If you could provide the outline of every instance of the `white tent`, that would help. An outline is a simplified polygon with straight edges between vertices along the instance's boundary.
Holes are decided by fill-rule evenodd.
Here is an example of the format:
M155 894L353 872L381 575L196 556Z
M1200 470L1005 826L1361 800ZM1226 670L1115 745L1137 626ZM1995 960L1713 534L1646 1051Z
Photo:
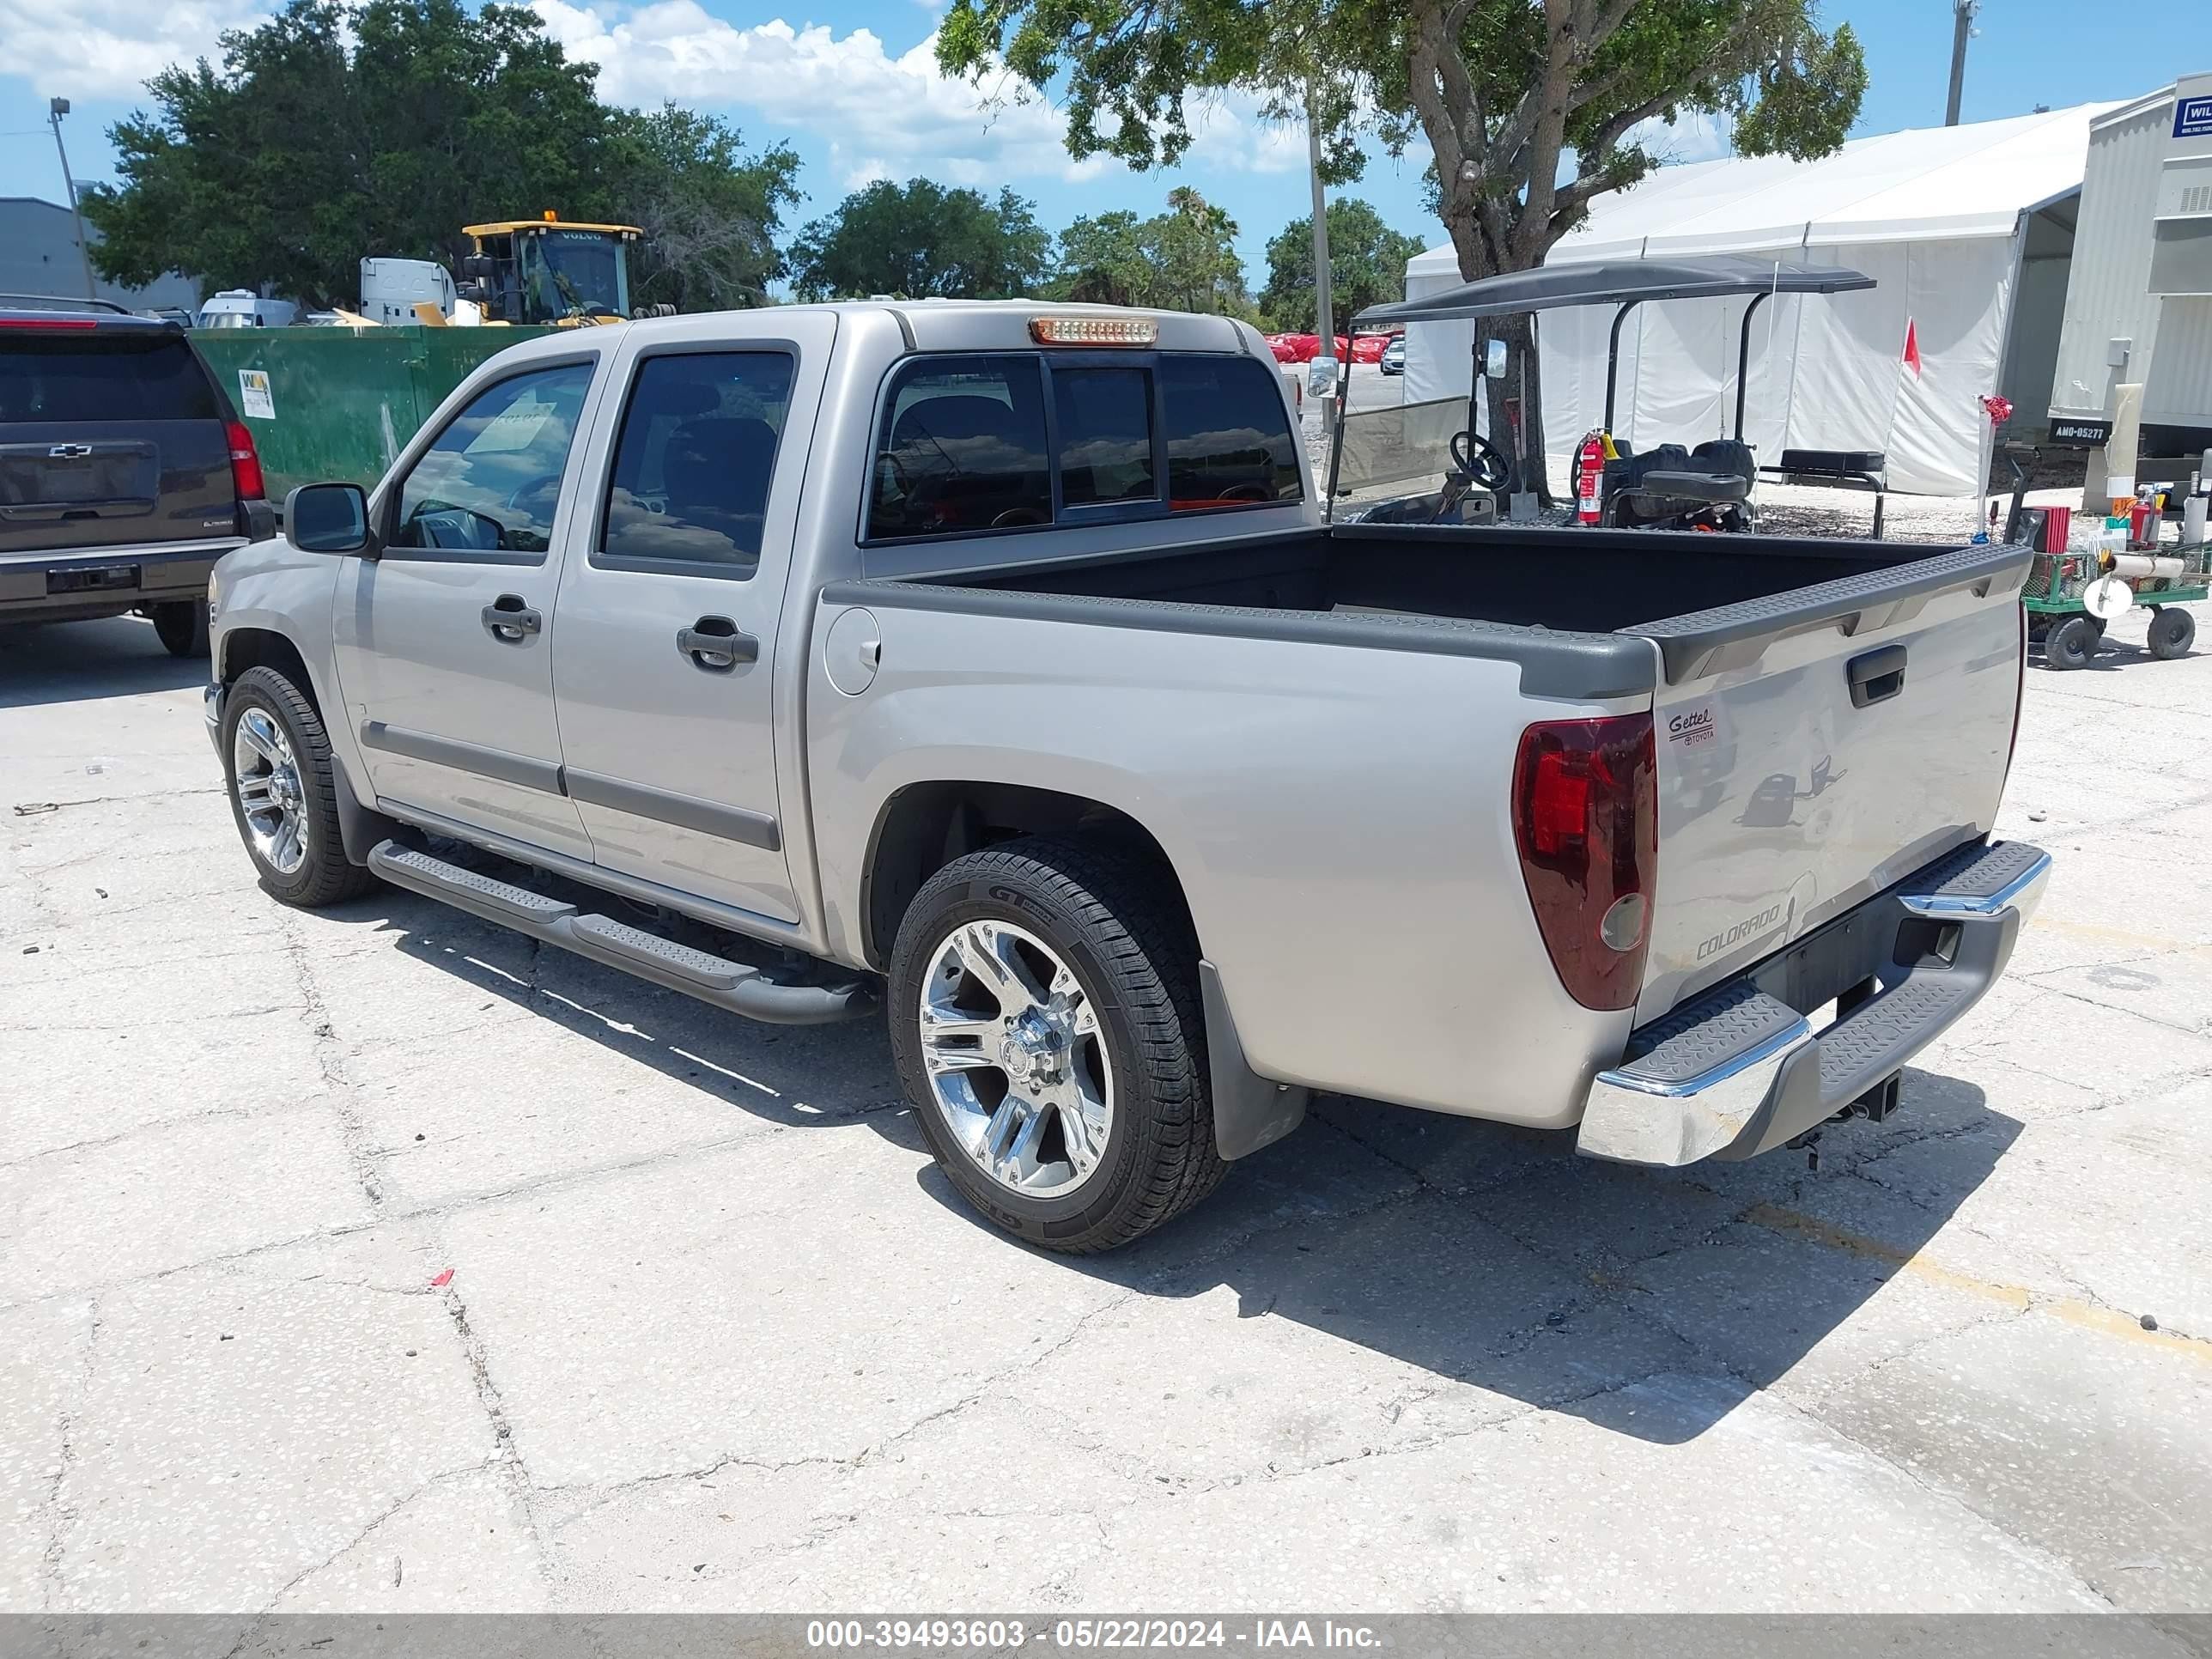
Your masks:
M1877 278L1875 289L1829 297L1778 297L1763 306L1753 325L1745 434L1770 463L1785 448L1882 450L1893 489L1923 494L1971 494L1984 487L1988 422L1979 398L2002 390L2031 421L2047 405L2090 119L2113 106L2100 104L1959 127L1911 131L1853 141L1822 161L1745 157L1662 169L1633 188L1598 197L1587 221L1554 247L1547 263L1690 253L1771 254L1850 266ZM1731 430L1741 301L1662 302L1639 307L1623 328L1614 433L1640 447L1726 435ZM1611 307L1549 312L1539 321L1547 445L1554 479L1563 477L1581 434L1602 422ZM1462 321L1411 325L1407 331L1406 402L1467 395L1474 325ZM1418 299L1462 283L1455 256L1449 245L1408 261L1406 297ZM1905 362L1908 329L1917 348L1917 372Z

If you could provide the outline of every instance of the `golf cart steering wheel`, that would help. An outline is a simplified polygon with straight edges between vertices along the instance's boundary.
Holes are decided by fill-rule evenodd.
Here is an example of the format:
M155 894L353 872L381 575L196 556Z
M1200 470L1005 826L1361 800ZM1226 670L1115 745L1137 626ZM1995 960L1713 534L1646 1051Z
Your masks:
M1450 458L1456 472L1492 493L1504 491L1510 479L1510 464L1504 453L1481 434L1464 430L1454 434L1449 442ZM1470 448L1476 453L1470 457Z

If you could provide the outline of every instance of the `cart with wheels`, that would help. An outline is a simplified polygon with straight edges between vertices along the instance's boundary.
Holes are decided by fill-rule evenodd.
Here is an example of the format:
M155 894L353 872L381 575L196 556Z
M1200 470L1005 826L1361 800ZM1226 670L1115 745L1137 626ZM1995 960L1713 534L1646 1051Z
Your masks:
M2181 606L2212 599L2212 547L2200 544L2158 549L2160 556L2180 560L2179 573L2130 579L2106 574L2099 555L2089 551L2037 555L2022 592L2032 638L2043 643L2045 664L2053 669L2069 670L2087 665L2101 646L2107 620L2134 605L2148 605L2153 612L2147 644L2152 657L2166 660L2188 654L2197 631L2193 615Z

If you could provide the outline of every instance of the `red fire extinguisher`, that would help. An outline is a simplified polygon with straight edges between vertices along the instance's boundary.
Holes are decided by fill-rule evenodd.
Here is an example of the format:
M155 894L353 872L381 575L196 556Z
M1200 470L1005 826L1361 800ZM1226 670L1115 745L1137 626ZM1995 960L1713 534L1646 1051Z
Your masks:
M1576 523L1582 526L1596 526L1600 521L1605 447L1602 433L1594 429L1587 434L1578 447L1576 465Z

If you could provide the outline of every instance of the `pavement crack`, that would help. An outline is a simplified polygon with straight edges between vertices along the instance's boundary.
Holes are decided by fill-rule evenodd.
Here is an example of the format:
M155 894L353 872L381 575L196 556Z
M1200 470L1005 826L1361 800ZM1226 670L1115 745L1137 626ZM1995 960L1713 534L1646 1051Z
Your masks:
M228 793L227 786L216 785L206 787L191 787L119 795L52 801L31 801L15 804L14 815L20 817L41 817L52 812L85 806L122 804L130 805L191 796Z
M301 1018L310 1032L315 1061L330 1094L330 1102L349 1165L373 1214L381 1214L385 1201L376 1148L356 1105L357 1087L345 1073L345 1051L337 1036L333 1018L318 984L299 922L288 913L283 925L283 946L290 962L301 1001Z
M337 1565L421 1498L447 1482L480 1472L487 1464L477 1463L445 1470L428 1477L383 1509L351 1536L320 1560L300 1570L276 1589L225 1657L236 1659L288 1595L307 1581Z
M61 1567L67 1550L69 1534L79 1518L79 1509L66 1498L66 1488L79 1461L75 1438L79 1411L66 1407L58 1414L58 1458L42 1505L49 1518L48 1537L41 1554L42 1596L51 1609L63 1590ZM77 1383L80 1392L88 1395L94 1372L98 1341L102 1322L96 1297L88 1301L84 1353Z
M476 1396L492 1429L495 1449L484 1466L495 1468L530 1528L541 1581L550 1586L555 1576L550 1535L537 1502L537 1491L515 1441L503 1396L491 1370L486 1344L470 1320L465 1302L459 1291L450 1288L442 1292L442 1300L459 1340Z

